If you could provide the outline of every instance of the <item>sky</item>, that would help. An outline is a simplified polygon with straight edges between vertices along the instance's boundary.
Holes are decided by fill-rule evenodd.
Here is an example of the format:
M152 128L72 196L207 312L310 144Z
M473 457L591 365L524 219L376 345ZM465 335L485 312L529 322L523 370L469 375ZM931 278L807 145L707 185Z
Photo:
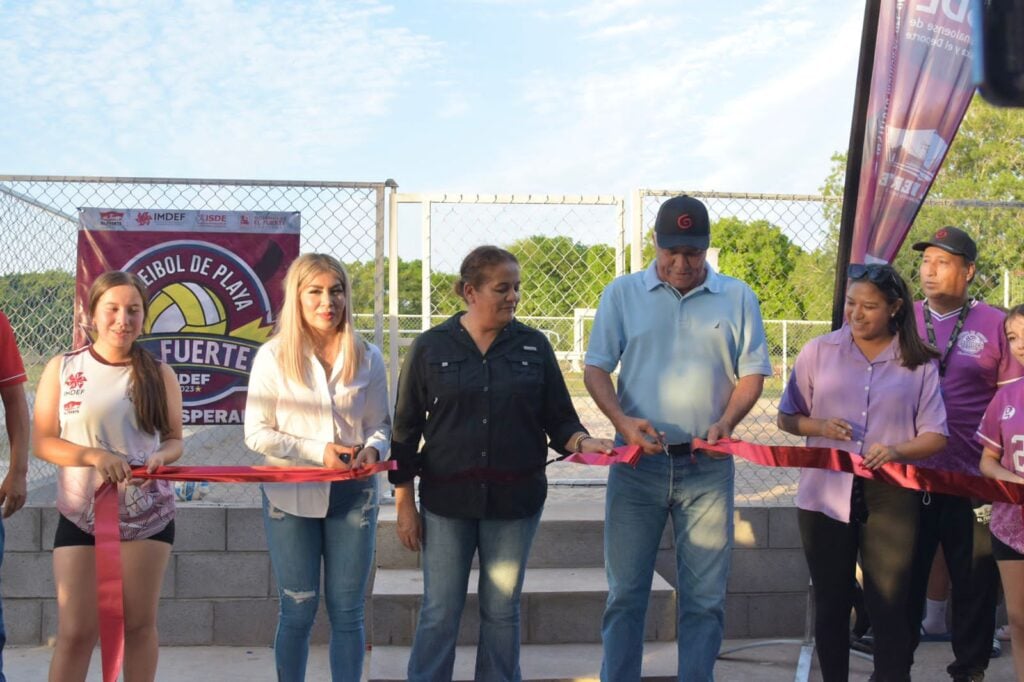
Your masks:
M394 178L403 192L626 194L637 188L816 194L827 175L830 155L848 144L863 2L848 0L596 0L242 1L0 0L0 174L374 181Z

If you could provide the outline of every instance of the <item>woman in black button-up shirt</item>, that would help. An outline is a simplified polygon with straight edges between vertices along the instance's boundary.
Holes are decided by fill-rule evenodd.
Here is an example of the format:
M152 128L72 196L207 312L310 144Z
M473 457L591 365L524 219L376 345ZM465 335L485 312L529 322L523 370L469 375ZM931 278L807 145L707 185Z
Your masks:
M553 351L544 334L513 319L520 296L520 266L512 253L490 245L473 250L463 261L456 289L468 309L417 337L406 359L399 382L393 429L392 455L400 467L389 475L395 485L399 540L412 551L423 550L424 597L408 669L408 680L451 680L458 629L474 554L479 551L480 630L475 680L519 680L519 600L529 548L539 521L546 494L544 467L549 447L563 453L574 451L611 452L611 440L590 438L578 419ZM413 478L420 475L421 516L414 503Z

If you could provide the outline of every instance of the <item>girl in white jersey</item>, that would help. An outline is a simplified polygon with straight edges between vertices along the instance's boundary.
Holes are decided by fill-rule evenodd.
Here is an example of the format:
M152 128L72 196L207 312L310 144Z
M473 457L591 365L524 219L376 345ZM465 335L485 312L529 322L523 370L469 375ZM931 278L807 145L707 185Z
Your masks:
M174 497L169 482L132 480L131 467L144 465L150 471L179 459L182 452L181 392L174 371L154 358L137 343L150 302L144 284L135 274L107 271L94 282L88 295L88 313L95 336L91 346L53 358L43 371L35 401L33 443L35 456L58 465L58 523L53 554L58 610L58 635L49 673L50 682L84 681L98 636L93 497L96 488L107 481L118 486L125 629L124 675L126 682L154 680L158 655L156 620L160 589L173 542Z
M1000 387L986 410L977 434L984 448L980 464L981 473L988 477L1013 483L1024 484L1024 378ZM997 562L1004 590L1008 615L1016 676L1018 680L1024 680L1024 508L1010 503L994 502L989 527L992 538L993 555ZM1024 305L1018 305L1009 311L1004 321L1004 328L1011 354L1024 365Z

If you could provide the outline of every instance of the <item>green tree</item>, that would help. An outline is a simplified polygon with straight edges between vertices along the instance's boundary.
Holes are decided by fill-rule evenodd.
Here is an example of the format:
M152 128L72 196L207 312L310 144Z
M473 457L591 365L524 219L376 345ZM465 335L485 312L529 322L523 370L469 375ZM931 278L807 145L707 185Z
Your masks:
M27 363L35 362L71 348L72 341L75 282L72 273L56 270L37 273L24 273L0 276L0 301L16 333L19 348Z
M518 313L523 316L545 316L572 317L574 308L595 307L603 288L615 276L614 248L606 245L587 246L564 236L551 237L535 235L514 242L506 247L520 261L523 293Z
M422 261L418 259L409 261L399 259L398 268L399 292L399 315L417 314L421 312L421 293ZM353 262L345 265L352 283L351 305L354 313L371 314L375 311L373 305L375 265L373 260L363 262ZM389 284L388 276L389 260L385 257L383 266L384 288L384 297L388 298Z
M893 265L911 281L916 283L919 255L908 246L925 238L944 225L960 226L972 234L979 246L978 274L972 293L994 303L1002 303L1001 277L1005 268L1018 280L1023 274L1020 254L1024 251L1024 212L1014 207L971 207L970 201L1015 202L1024 201L1024 111L996 108L975 96L929 194L929 199L965 202L961 205L950 205L940 202L925 203L918 215ZM836 154L823 190L825 196L841 196L845 174L845 154ZM839 214L826 211L834 232L838 232Z
M804 315L804 309L794 287L791 276L803 252L777 227L764 220L746 222L734 217L728 217L715 222L711 230L711 246L719 249L718 263L720 271L750 284L755 290L759 298L763 317L767 319L801 319Z

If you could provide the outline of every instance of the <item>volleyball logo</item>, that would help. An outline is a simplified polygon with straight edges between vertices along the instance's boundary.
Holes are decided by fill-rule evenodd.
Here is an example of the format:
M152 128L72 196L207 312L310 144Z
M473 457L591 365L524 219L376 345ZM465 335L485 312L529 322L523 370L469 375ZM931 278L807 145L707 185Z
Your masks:
M193 282L184 281L172 283L164 287L151 299L149 314L144 329L146 334L181 333L192 333L218 335L223 335L227 333L228 322L223 303L206 287Z

